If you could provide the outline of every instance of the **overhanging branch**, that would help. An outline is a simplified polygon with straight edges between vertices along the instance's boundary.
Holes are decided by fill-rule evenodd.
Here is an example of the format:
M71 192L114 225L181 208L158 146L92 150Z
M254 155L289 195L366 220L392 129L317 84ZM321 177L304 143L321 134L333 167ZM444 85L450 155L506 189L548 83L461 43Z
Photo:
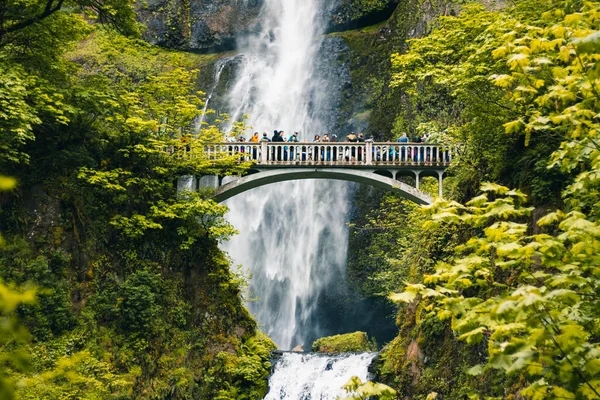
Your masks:
M30 18L17 23L6 28L0 26L0 38L6 35L23 29L43 20L61 9L64 2L64 0L58 0L55 5L55 0L47 0L45 7L43 12L38 15L34 16Z

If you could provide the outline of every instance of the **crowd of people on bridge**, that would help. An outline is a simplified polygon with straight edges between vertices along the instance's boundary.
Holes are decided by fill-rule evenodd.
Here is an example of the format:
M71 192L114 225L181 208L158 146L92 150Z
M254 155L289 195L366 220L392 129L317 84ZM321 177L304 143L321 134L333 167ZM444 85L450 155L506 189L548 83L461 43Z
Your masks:
M325 147L313 150L311 146L297 148L285 146L269 150L269 159L279 161L342 161L360 162L365 161L364 149L360 147L350 147L341 152L336 148ZM438 156L433 154L430 148L415 148L407 146L411 143L426 143L430 140L427 134L420 136L412 142L405 132L397 140L397 146L388 140L384 146L374 146L372 150L372 160L377 161L412 162L432 161ZM321 136L316 134L312 141L300 141L298 132L294 132L288 136L282 131L275 130L270 138L266 131L261 135L256 131L247 142L252 143L266 142L281 143L340 143L336 134L330 135L326 133ZM366 142L364 134L350 133L342 143L362 143ZM246 143L245 137L241 134L237 139L233 137L229 138L230 143ZM255 146L251 151L252 159L257 160L258 150ZM245 153L246 149L242 145L239 149L235 144L231 150ZM448 159L448 152L446 151L443 159ZM398 144L407 144L406 147Z
M286 138L287 134L283 131L274 130L273 134L270 138L268 132L263 132L262 136L257 132L254 133L249 140L246 140L245 136L241 134L238 138L232 137L227 138L231 142L250 142L257 143L261 141L276 142L291 142L289 143L310 142L305 140L301 142L298 132L294 132ZM333 143L340 142L337 135L333 134L331 136L327 133L322 135L316 134L311 142L314 143ZM403 132L396 142L402 143L424 143L428 142L429 136L428 134L418 135L415 141L410 140L407 134ZM355 143L366 142L365 137L363 133L356 134L353 132L346 136L345 142ZM387 143L391 143L389 140Z

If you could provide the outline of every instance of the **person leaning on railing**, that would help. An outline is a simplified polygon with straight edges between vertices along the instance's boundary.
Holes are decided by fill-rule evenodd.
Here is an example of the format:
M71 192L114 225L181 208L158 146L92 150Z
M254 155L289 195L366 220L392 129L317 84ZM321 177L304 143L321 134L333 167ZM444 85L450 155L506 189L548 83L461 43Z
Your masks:
M275 143L280 143L285 142L285 141L282 135L285 132L275 130L272 138L272 142ZM277 147L276 152L276 160L281 162L282 158L282 151L281 147Z
M295 161L296 159L296 155L297 151L295 146L290 146L289 157L290 155L290 161ZM293 143L298 143L299 141L298 136L298 132L294 132L288 139L288 142ZM287 147L286 145L286 149L287 151Z
M406 131L405 133L404 131L398 140L399 143L409 143L409 139L407 136ZM407 156L406 147L402 145L401 152L401 162L403 162L407 161ZM410 153L410 147L407 152ZM410 157L410 154L408 154L408 157Z

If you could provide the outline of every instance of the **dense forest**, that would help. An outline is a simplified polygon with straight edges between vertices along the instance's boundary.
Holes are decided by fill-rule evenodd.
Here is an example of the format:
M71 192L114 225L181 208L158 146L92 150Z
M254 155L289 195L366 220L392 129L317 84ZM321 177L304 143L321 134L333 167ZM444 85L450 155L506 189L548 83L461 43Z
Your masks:
M354 270L364 291L386 295L402 304L398 317L400 335L383 350L379 377L407 398L552 398L599 399L598 316L598 166L599 147L597 127L598 93L598 3L570 1L520 1L497 10L478 4L466 4L455 15L440 16L427 36L409 41L407 50L391 56L390 98L396 96L400 105L394 121L395 132L431 132L441 142L459 146L460 156L452 166L445 198L422 210L404 200L390 195L383 196L380 207L358 221L355 243L367 244L353 255Z
M223 218L226 209L197 192L178 198L173 182L182 174L212 172L229 174L244 166L223 158L218 164L202 158L202 143L220 138L218 126L203 126L201 135L185 144L197 157L176 157L180 139L194 130L192 122L204 105L195 81L196 68L206 62L205 57L158 49L136 38L138 26L129 3L51 5L49 13L42 2L27 3L28 16L20 12L23 5L18 1L5 10L1 32L1 133L3 188L18 187L2 195L1 218L4 241L0 261L2 282L2 398L258 398L265 390L272 342L256 330L256 324L242 305L240 278L229 270L229 261L216 245L235 231Z
M362 126L378 140L395 140L403 131L414 137L423 133L457 152L445 182L445 194L430 206L419 207L398 196L361 187L354 198L361 212L353 219L348 270L358 289L368 296L388 299L398 305L398 336L383 347L376 368L380 399L600 399L600 2L575 0L453 1L349 0L334 12L330 37L341 37L350 49L346 57L353 83L345 95L364 104L360 109L347 102L339 117ZM211 200L209 191L177 193L176 180L183 175L237 175L249 167L234 157L208 158L203 144L222 140L228 116L205 110L205 84L197 78L224 54L197 50L226 49L233 32L221 33L224 41L193 46L186 13L175 13L173 3L162 7L175 29L170 36L152 31L148 9L127 1L4 0L0 4L0 368L0 399L261 399L266 392L273 342L261 332L244 306L245 276L237 273L218 245L237 232L226 220L227 208ZM197 124L201 113L213 114L210 123ZM422 188L436 194L435 184L425 181ZM244 121L234 121L234 131L244 131Z

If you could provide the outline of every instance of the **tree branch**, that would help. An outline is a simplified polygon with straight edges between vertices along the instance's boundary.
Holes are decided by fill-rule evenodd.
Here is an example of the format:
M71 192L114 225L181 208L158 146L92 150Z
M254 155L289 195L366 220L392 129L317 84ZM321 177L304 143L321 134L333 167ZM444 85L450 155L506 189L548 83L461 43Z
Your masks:
M64 0L60 0L55 4L55 0L47 0L46 5L42 13L33 17L22 21L6 28L0 28L0 39L7 34L12 33L30 26L48 17L61 9L63 4Z

